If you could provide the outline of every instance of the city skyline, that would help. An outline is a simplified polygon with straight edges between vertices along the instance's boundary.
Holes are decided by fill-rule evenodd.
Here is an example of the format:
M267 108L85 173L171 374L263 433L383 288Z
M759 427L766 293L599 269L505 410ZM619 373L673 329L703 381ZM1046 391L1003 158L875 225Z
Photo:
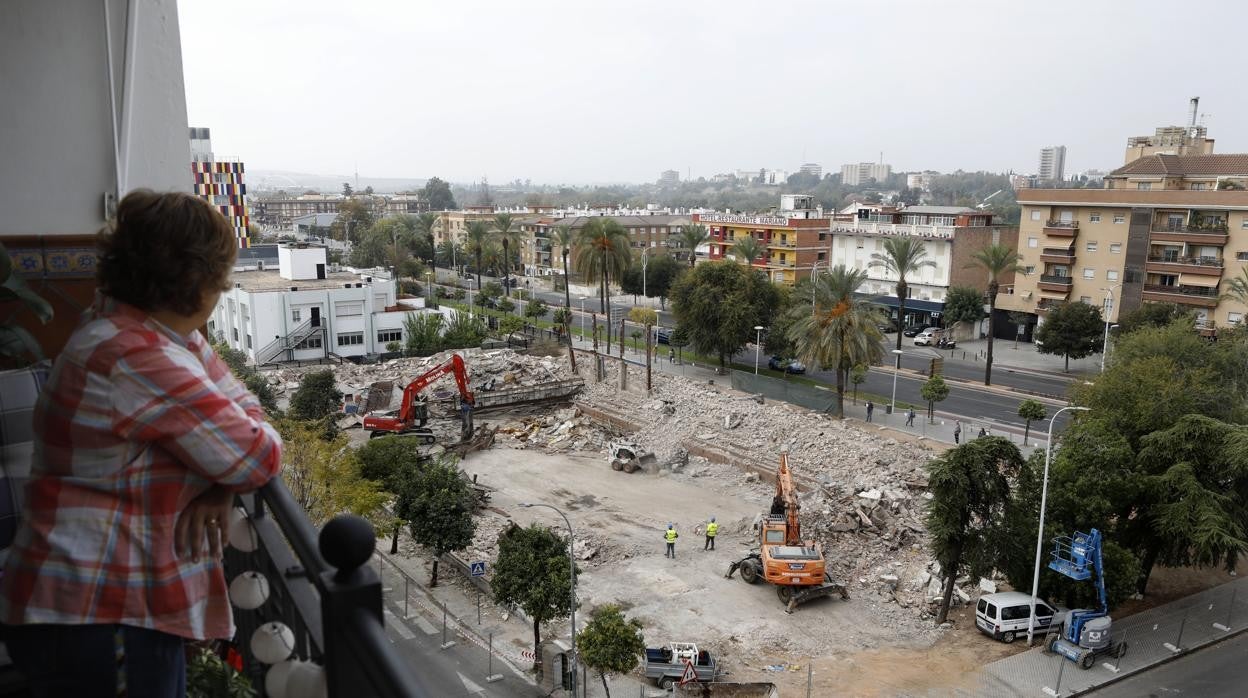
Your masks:
M259 6L228 0L214 4L179 3L189 120L212 128L221 153L243 158L255 169L386 177L439 177L454 181L530 179L541 183L652 182L667 168L695 178L759 166L794 171L807 161L833 171L845 163L885 160L897 171L1032 171L1038 149L1057 142L1068 146L1067 173L1117 167L1127 137L1149 134L1158 126L1185 124L1188 99L1199 94L1205 123L1222 153L1248 150L1247 134L1235 127L1248 104L1230 72L1235 62L1230 42L1204 44L1200 72L1178 62L1156 61L1155 47L1170 37L1158 3L1088 5L1063 2L1014 9L972 1L933 5L897 1L856 7L807 3L761 8L738 3L638 4L625 16L606 6L554 3L534 8L484 2L413 6L384 3L347 6L325 2ZM1044 35L1039 28L1060 26L1066 51L1047 51L1042 61L1025 55ZM1217 2L1201 11L1213 25L1234 22L1234 4ZM827 27L826 41L792 41L802 27ZM219 50L222 36L230 36L230 51Z

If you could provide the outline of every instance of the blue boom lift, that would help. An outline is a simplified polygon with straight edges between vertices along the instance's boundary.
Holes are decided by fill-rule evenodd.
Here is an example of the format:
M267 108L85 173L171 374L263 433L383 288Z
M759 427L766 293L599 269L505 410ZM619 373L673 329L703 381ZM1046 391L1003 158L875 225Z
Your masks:
M1102 560L1102 540L1100 531L1094 528L1089 533L1077 532L1072 536L1061 536L1054 539L1055 545L1048 568L1077 581L1083 581L1094 578L1098 596L1099 606L1096 610L1078 609L1071 612L1058 634L1049 635L1044 648L1050 652L1056 652L1085 669L1091 668L1097 656L1107 654L1118 657L1125 653L1126 645L1123 641L1113 645L1111 630L1112 620L1109 616Z

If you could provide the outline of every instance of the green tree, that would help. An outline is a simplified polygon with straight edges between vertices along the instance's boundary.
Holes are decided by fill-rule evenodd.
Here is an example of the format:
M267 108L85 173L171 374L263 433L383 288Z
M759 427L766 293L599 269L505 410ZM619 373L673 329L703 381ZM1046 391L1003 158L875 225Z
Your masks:
M1237 303L1242 306L1248 306L1248 266L1244 266L1239 275L1226 280L1226 292L1222 294L1221 299L1231 301Z
M490 227L483 221L477 220L468 222L466 232L468 252L472 254L475 261L477 288L483 290L481 275L484 259L490 237Z
M623 274L631 260L627 231L613 218L591 218L579 231L574 249L576 256L576 266L588 281L600 283L600 294L601 312L607 315L610 302L610 280ZM612 327L607 322L607 344L610 345Z
M870 366L860 363L854 365L851 369L849 377L850 381L853 385L853 401L856 406L858 386L866 380Z
M543 299L537 298L529 301L524 310L524 315L529 318L538 319L545 316L550 310Z
M446 268L455 268L458 273L457 265L467 266L468 257L466 257L467 251L453 240L447 240L437 244L436 257L436 265Z
M588 624L577 634L577 648L578 656L588 668L596 672L601 680L606 696L610 698L607 676L614 674L626 675L636 667L640 656L644 655L645 645L641 622L636 619L627 619L618 605L608 604L596 610Z
M944 592L935 624L941 625L947 618L955 581L965 569L973 575L984 575L993 568L995 555L992 532L1001 524L1011 497L1011 483L1025 464L1016 446L1001 437L983 437L951 449L927 463L931 499L928 504L926 523L931 539L931 546L944 578Z
M430 586L437 587L439 559L447 553L466 548L472 541L476 524L472 517L474 494L453 461L444 461L418 469L406 469L398 473L395 506L395 515L408 523L413 540L432 549L434 553Z
M422 191L423 199L428 202L430 211L456 210L458 206L451 191L449 184L437 177L432 177L426 183Z
M354 451L359 465L359 475L378 484L384 490L391 493L398 492L402 475L410 471L414 472L422 469L426 458L404 438L383 437L370 439ZM391 554L398 554L398 540L403 520L396 511L391 544Z
M745 347L755 336L754 325L768 325L770 317L779 304L780 294L770 282L740 265L730 262L715 262L698 265L683 276L672 291L673 311L680 328L685 330L690 343L699 353L717 356L721 367L727 366L727 359Z
M245 352L232 349L222 342L213 342L211 346L231 371L257 398L268 415L277 416L279 413L275 393L267 378L263 375L253 366L248 363L248 357Z
M669 254L656 254L651 257L645 271L646 275L644 289L646 297L659 298L661 308L665 308L671 289L684 270L683 266Z
M689 331L683 327L678 325L671 333L669 339L669 345L678 352L678 359L684 359L681 354L683 347L689 345Z
M984 317L983 304L984 306L983 293L973 288L961 286L955 286L950 288L945 297L943 315L947 327L951 328L960 323L966 323L974 327Z
M991 244L972 254L972 262L966 266L980 269L986 273L989 309L988 320L988 339L985 364L985 385L990 385L993 359L995 311L1001 276L1012 272L1016 273L1022 270L1018 263L1021 258L1016 249L1003 244Z
M333 370L326 369L305 374L290 401L289 415L292 419L304 421L314 421L321 420L340 411L342 394L337 388Z
M756 260L760 259L766 255L766 249L753 235L737 236L731 249L731 253L738 261L742 262L747 266L752 266Z
M688 251L689 266L694 267L696 263L696 251L698 247L707 242L710 238L706 227L701 224L694 223L683 226L678 240L680 247Z
M1017 414L1021 417L1025 419L1025 431L1023 445L1026 446L1029 438L1030 426L1033 421L1037 421L1045 419L1047 415L1045 407L1042 403L1032 399L1025 399L1020 403Z
M413 224L413 231L420 242L422 248L427 248L430 267L436 267L437 261L435 250L434 230L437 226L440 219L436 213L426 211L421 213L414 217Z
M628 320L635 324L650 327L658 323L658 313L654 309L639 307L633 307L628 314Z
M443 333L443 347L449 349L479 347L487 335L485 320L480 316L474 316L464 312L457 312L453 318L448 322Z
M517 605L533 622L534 669L541 671L541 624L570 615L573 602L570 586L572 572L568 552L569 542L547 528L534 524L526 528L512 527L499 537L498 555L491 584L494 601L502 606Z
M868 275L865 270L854 270L839 264L813 281L814 302L795 306L787 312L793 317L788 333L795 346L797 358L808 366L821 366L834 370L836 377L837 401L837 418L843 418L845 385L848 374L854 365L878 363L883 357L882 336L878 328L879 316L867 298L856 294Z
M934 422L934 404L942 401L948 397L950 390L948 385L940 374L934 373L924 383L921 388L921 396L927 403L927 408L929 423Z
M425 312L419 313L407 312L403 321L405 340L405 350L409 356L429 356L438 352L443 348L442 334L444 319L440 313L434 312Z
M359 464L344 435L340 434L329 440L325 439L322 427L318 423L291 419L280 419L273 422L283 441L281 476L295 501L302 507L314 525L318 528L334 516L343 513L355 514L368 519L380 530L390 522L383 506L388 498L379 483L362 477Z
M552 316L552 321L556 326L557 330L570 334L570 326L573 314L570 309L564 307L556 309Z
M1036 333L1036 338L1041 345L1038 350L1042 353L1065 356L1065 370L1069 372L1069 360L1073 358L1078 359L1093 355L1102 349L1102 345L1104 325L1099 308L1088 303L1074 302L1061 305L1049 312L1045 322L1039 328Z
M513 247L518 248L521 236L520 232L516 227L515 217L509 213L497 213L492 222L492 233L496 241L501 244L503 251L503 258L504 288L509 292L511 288L510 272L512 265L511 251Z
M366 201L358 199L349 199L339 203L338 214L331 226L331 236L339 240L349 241L354 244L360 241L364 233L370 229L374 222L374 218L371 207Z
M575 235L570 225L560 224L553 227L552 241L559 247L563 266L563 283L565 294L565 308L571 309L570 298L570 290L569 259L575 239ZM569 346L571 341L569 334Z
M519 317L509 315L499 318L498 327L498 336L502 339L509 340L511 336L523 330L525 324L523 319ZM511 302L507 301L504 298L504 302Z
M1121 336L1146 327L1163 327L1180 321L1188 325L1193 325L1196 317L1194 311L1181 305L1170 303L1156 303L1148 302L1143 304L1138 308L1128 312L1121 313L1118 320L1117 336Z
M882 242L883 253L872 253L869 267L882 267L887 274L897 276L895 290L898 301L898 319L899 329L896 340L896 349L901 351L902 333L906 323L905 312L905 304L908 294L908 276L916 274L925 267L935 267L935 261L925 259L927 252L923 240L912 237L888 237ZM900 355L896 359L899 366Z

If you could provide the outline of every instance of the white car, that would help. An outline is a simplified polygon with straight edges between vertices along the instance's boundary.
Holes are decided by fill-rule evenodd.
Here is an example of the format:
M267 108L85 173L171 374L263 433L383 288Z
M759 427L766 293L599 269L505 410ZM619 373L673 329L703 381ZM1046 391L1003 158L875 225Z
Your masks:
M1010 643L1020 636L1025 637L1028 629L1031 598L1028 594L1012 591L985 595L980 597L976 606L976 626L981 632L1005 643ZM1036 617L1033 632L1038 635L1044 635L1050 627L1059 629L1065 621L1070 611L1059 606L1056 607L1040 600L1035 600Z
M936 344L944 334L944 330L937 328L928 328L914 338L914 346L928 346Z

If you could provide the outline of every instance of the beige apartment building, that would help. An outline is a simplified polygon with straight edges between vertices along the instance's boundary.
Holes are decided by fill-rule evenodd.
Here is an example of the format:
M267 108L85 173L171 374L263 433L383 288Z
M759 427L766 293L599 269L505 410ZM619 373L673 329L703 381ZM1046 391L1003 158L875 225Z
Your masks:
M1248 154L1190 155L1157 154L1135 160L1106 176L1105 189L1019 189L1016 197L1022 208L1018 246L1026 273L1017 276L1014 295L1000 297L998 307L1035 314L1042 323L1044 314L1058 304L1077 301L1100 305L1110 322L1147 302L1177 303L1194 310L1202 333L1213 337L1218 327L1243 322L1248 306L1222 299L1228 280L1241 274L1248 262Z

